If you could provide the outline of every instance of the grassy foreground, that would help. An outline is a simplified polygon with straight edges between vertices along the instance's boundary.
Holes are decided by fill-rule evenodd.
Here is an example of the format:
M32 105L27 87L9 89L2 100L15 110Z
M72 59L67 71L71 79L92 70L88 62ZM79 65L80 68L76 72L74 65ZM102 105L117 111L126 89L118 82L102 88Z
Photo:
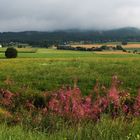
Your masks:
M48 49L38 49L37 53L19 53L19 57L15 59L5 59L4 54L0 52L0 87L11 91L15 93L23 93L28 96L30 95L43 93L47 91L57 90L63 85L68 85L73 86L74 81L78 79L78 86L81 90L84 95L89 94L98 79L100 86L105 84L105 87L110 87L111 83L111 78L113 74L118 75L119 79L123 82L120 88L124 89L134 95L136 94L140 81L139 74L140 76L140 55L136 54L116 54L98 54L91 52L60 51L56 50ZM44 132L38 131L37 132L38 128L31 129L23 124L14 125L10 126L2 123L0 125L0 139L5 140L18 140L23 139L28 140L64 140L103 140L140 140L140 122L139 118L124 119L123 117L119 117L115 119L110 118L106 116L103 116L100 121L96 123L88 121L82 122L72 125L55 120L53 124L55 128L53 132L48 131ZM27 117L26 122L30 127L30 121ZM21 108L17 108L21 111Z
M21 126L14 126L10 127L6 125L0 125L0 139L3 140L48 140L92 140L90 139L95 140L139 140L140 138L140 121L137 119L134 120L128 123L129 122L125 122L123 118L119 118L114 120L104 117L99 123L95 124L89 122L87 123L79 123L77 126L69 128L70 127L62 127L61 130L51 133L43 133L32 131L26 129Z

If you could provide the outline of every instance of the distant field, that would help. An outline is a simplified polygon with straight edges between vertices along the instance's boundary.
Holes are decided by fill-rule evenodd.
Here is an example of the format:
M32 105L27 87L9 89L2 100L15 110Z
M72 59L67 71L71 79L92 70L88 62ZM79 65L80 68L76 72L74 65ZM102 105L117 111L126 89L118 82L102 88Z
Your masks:
M86 45L70 45L75 48L77 47L90 48L95 47L99 47L103 45L100 44L90 44Z
M37 49L35 48L16 48L19 53L36 53L37 51ZM7 48L0 48L0 53L4 53L5 52Z
M122 47L127 48L137 48L135 49L140 48L140 44L129 44L125 46Z
M78 47L89 48L96 47L94 48L99 47L100 47L104 45L105 45L109 46L114 47L119 44L122 44L118 42L117 43L113 42L115 43L111 43L99 44L95 44L81 45L72 45L72 47ZM134 49L140 49L140 43L136 42L138 43L127 43L129 44L124 46L123 44L123 46L124 48L129 49L129 48Z
M127 56L128 53L127 52L119 51L97 51L94 53L99 54L121 54L125 55L126 54Z

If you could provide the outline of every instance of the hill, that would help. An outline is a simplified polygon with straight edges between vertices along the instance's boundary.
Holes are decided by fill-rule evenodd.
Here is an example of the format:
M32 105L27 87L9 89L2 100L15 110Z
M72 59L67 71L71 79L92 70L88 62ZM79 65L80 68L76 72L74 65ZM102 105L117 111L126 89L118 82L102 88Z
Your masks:
M32 42L51 41L61 42L68 41L85 41L98 42L102 42L121 41L132 41L130 42L140 41L140 29L136 28L128 27L129 28L125 28L110 30L105 31L91 30L83 30L85 31L77 30L71 30L57 31L47 32L33 31L15 32L6 32L0 33L0 41L1 43L6 42L28 42L28 43Z

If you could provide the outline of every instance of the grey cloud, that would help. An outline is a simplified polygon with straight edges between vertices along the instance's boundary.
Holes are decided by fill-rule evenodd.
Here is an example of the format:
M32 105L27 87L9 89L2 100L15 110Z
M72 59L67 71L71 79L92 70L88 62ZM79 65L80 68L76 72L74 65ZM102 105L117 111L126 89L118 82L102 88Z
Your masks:
M0 0L0 31L12 31L35 30L40 30L42 31L68 29L76 28L81 29L107 29L123 27L128 26L140 27L140 22L139 18L140 12L140 0Z

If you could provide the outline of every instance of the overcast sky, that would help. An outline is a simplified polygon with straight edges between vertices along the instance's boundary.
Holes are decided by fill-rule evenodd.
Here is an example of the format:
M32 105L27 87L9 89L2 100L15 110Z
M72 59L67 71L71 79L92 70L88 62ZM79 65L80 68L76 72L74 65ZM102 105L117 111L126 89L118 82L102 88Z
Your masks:
M31 30L46 31L66 29L108 29L124 27L140 27L140 0L0 0L0 32L7 31L20 31Z

